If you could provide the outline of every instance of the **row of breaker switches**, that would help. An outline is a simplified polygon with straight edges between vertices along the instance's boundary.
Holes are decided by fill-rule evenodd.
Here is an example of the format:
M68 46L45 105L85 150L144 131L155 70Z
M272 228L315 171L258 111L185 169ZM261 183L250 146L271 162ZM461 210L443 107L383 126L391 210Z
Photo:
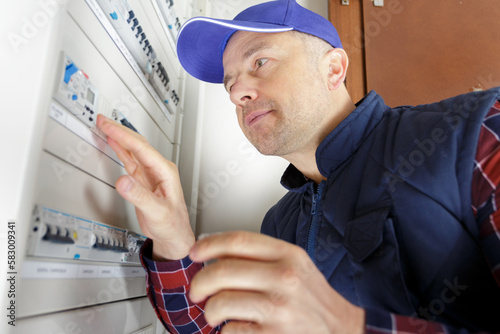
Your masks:
M139 24L139 22L134 13L131 9L128 14L127 24L131 24L131 30L136 33L135 34L136 39L137 38L140 45L143 46L143 51L145 51L147 57L151 57L151 59L155 59L155 54L154 50L146 36L146 35L143 30L143 29Z
M98 235L97 234L96 239L96 240L93 246L95 248L104 250L108 250L126 253L130 251L129 250L126 246L123 240L111 238L106 236Z
M176 106L178 104L180 100L175 90L172 90L172 92L171 96L172 100Z
M166 71L161 62L159 62L152 66L157 68L155 70L158 75L162 81L167 91L170 89L169 83L170 81L170 79Z
M140 263L139 253L140 247L144 244L146 237L135 232L80 217L42 206L36 205L33 210L32 225L28 245L28 255L33 256L110 262L121 263Z
M120 238L115 238L99 234L93 234L90 242L91 242L93 248L103 250L107 250L124 253L127 253L132 250L137 252L145 241L132 237L130 234L126 242ZM74 244L78 236L77 232L71 229L61 226L45 223L42 228L43 235L42 240L60 244ZM35 227L34 231L38 231L38 227Z
M169 32L172 36L175 41L181 28L181 24L179 18L175 13L173 0L161 0L157 2L161 5L160 6L163 16L169 28Z
M75 243L74 239L76 239L76 232L68 229L69 228L62 227L55 225L46 224L46 229L45 233L42 238L43 240L57 243L66 244L73 244Z
M55 225L51 224L45 224L44 228L45 232L42 238L43 240L55 243L66 244L74 244L78 236L76 232L65 227ZM125 253L130 251L126 246L124 241L119 239L108 237L103 235L97 234L94 238L93 248L104 250L110 250Z

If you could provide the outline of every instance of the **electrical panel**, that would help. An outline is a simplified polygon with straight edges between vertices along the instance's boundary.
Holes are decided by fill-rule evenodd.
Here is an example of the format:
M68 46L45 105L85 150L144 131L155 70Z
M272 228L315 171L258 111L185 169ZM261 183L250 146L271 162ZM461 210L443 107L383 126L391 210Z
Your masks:
M157 323L155 314L146 295L145 272L141 266L139 252L146 239L141 231L134 207L119 195L114 186L117 179L127 173L122 163L108 144L106 136L96 127L97 115L101 114L141 134L164 157L177 163L180 147L185 73L181 68L175 53L175 38L182 22L175 10L181 8L185 18L192 5L182 2L147 0L89 0L42 3L35 0L28 0L22 4L31 7L48 16L46 24L26 48L32 55L36 54L42 70L32 77L40 86L33 93L39 100L35 111L25 116L35 118L37 126L30 140L31 147L24 149L31 154L29 170L25 174L29 184L21 209L32 217L19 227L19 274L17 284L16 326L7 330L30 333L42 330L46 333L163 333L163 327ZM17 13L25 13L16 2Z

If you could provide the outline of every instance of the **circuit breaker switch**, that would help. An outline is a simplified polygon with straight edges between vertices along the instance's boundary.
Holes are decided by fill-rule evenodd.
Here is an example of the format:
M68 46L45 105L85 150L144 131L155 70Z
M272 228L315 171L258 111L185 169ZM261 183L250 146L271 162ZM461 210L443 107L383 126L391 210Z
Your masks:
M61 227L57 230L59 230L59 236L64 237L68 237L69 235L69 230L68 232L67 228Z
M139 27L138 25L137 30L135 37L137 38L139 37L142 32L143 34L143 29L140 25Z
M127 23L129 23L129 25L132 20L133 19L135 18L135 12L134 14L133 10L130 10L128 13L129 17L128 15Z
M139 22L135 17L132 22L132 25L131 29L133 32L138 25L139 25Z
M63 81L67 84L70 82L72 75L76 73L79 70L74 63L71 62L70 64L66 65L65 70L64 77Z
M47 234L58 235L59 233L59 229L57 225L51 225L47 224Z
M73 238L70 237L67 229L63 227L58 227L57 225L47 224L46 234L42 237L43 240L56 243L73 244L74 242Z
M146 38L146 37L145 33L141 33L140 37L139 44L142 44L143 42Z

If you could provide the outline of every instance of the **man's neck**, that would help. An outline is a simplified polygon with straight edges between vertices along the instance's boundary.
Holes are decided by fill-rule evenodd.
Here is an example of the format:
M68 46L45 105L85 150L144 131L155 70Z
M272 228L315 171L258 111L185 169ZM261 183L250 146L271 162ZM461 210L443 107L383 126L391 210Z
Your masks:
M336 128L356 107L346 92L345 98L341 100L337 100L337 104L336 106L340 112L331 113L334 115L324 128L322 133L319 133L314 142L300 150L287 155L283 157L296 167L304 176L318 184L327 179L327 178L320 173L316 159L316 153L317 149L326 136Z
M295 152L294 154L283 157L287 160L299 170L307 179L311 180L317 184L326 179L319 171L315 155L316 150L315 149L300 153Z

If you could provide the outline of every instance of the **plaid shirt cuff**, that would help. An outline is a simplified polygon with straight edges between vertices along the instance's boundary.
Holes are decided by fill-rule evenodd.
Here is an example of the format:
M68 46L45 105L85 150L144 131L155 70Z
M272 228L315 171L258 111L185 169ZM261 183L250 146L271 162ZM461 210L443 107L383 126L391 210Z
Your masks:
M163 289L174 289L190 285L192 279L196 273L202 269L202 264L193 262L188 256L180 260L162 262L152 261L152 247L153 243L151 239L147 239L141 250L141 261L149 276L151 284L155 287L160 287Z
M202 269L202 264L193 262L187 257L181 260L162 262L157 262L152 260L152 240L148 239L143 246L141 250L141 261L147 273L146 280L148 296L157 315L167 330L171 333L200 333L205 334L218 332L219 328L211 328L205 320L203 311L204 303L199 304L195 304L190 301L188 294L191 281L195 274Z

